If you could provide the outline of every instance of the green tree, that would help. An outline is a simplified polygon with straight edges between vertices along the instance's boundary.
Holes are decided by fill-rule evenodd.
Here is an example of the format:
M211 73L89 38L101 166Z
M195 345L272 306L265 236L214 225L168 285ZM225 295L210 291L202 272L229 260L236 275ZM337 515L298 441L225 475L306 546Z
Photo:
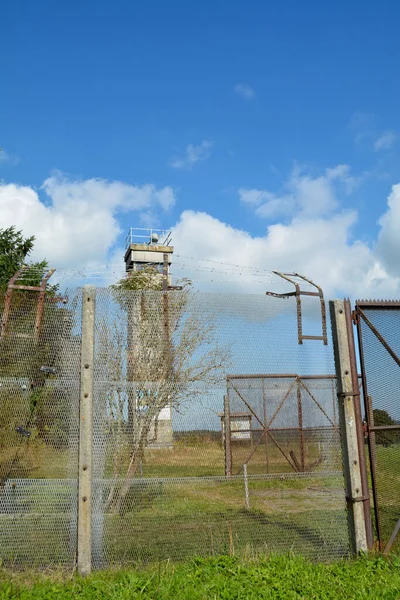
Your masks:
M220 347L216 334L215 314L204 307L198 309L189 281L182 282L182 291L162 292L162 274L150 267L144 271L133 272L112 287L115 299L123 312L114 317L109 314L98 323L99 360L101 353L102 373L109 381L122 379L126 375L128 386L128 414L127 435L122 435L122 428L115 424L119 435L114 452L114 482L105 506L117 512L122 511L130 488L129 480L136 476L149 443L157 441L160 412L167 407L178 409L185 403L204 393L204 387L220 381L223 372L230 360L229 348ZM126 410L109 406L109 413L126 419ZM113 394L113 404L118 404L119 395Z
M34 330L37 311L38 293L30 290L13 290L10 312L8 316L6 334L1 341L0 366L0 374L4 376L22 376L36 378L37 364L45 364L45 359L48 353L48 343L42 342L46 335L44 327L41 343L35 344L35 349L29 352L28 348L30 344L29 336ZM39 262L28 262L28 258L34 248L35 236L25 237L22 231L13 226L0 230L0 291L6 292L9 281L23 266L27 267L15 283L28 286L38 286L48 269L48 264L45 259ZM58 289L58 285L48 285L46 288L47 296L53 297ZM56 305L51 306L46 303L44 314L57 312ZM0 293L0 310L3 311L5 295Z
M112 285L111 288L115 291L134 291L147 290L162 291L162 274L153 266L149 265L140 270L129 272L125 278L120 279L117 283Z
M11 472L17 471L21 459L20 453L16 454L15 447L23 443L23 437L16 431L16 427L25 427L32 433L32 439L37 437L44 442L60 448L67 445L68 423L63 415L68 405L68 397L62 391L46 386L47 375L40 369L44 366L56 367L58 372L65 355L64 345L72 338L72 311L64 305L58 306L54 297L58 289L58 285L46 285L46 299L43 312L41 334L38 340L34 336L39 296L36 291L14 289L5 333L0 340L0 374L2 381L0 392L0 444L12 458L8 461L7 457L0 456L0 472L7 475L10 470L6 465L10 462ZM3 312L5 293L9 281L21 267L28 266L17 283L37 287L48 270L48 261L32 262L27 261L34 247L35 236L27 237L13 226L0 230L0 289L0 315ZM50 375L54 380L57 375Z
M46 260L28 263L27 260L34 247L35 236L25 237L21 231L16 229L14 225L4 229L0 229L0 289L5 291L9 281L17 271L25 265L27 268L23 277L23 283L26 285L39 285L43 276L48 269L48 264ZM57 291L58 286L48 285L47 289L48 293L53 294Z

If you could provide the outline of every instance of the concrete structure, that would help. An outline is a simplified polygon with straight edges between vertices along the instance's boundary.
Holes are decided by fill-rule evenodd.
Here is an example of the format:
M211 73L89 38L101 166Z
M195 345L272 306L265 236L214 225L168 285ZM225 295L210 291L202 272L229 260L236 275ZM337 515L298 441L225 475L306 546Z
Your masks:
M173 448L173 442L172 415L171 407L167 406L160 411L157 421L151 428L149 434L149 442L147 447L150 449Z
M137 271L143 270L147 267L152 267L162 276L164 273L169 278L169 270L172 260L172 256L174 249L170 244L171 240L171 232L162 230L131 228L127 236L125 244L125 255L124 257L126 272Z
M172 256L174 249L171 245L171 231L137 228L130 228L126 239L124 260L127 273L142 271L151 266L151 271L148 275L149 279L149 289L154 289L154 279L159 280L163 290L167 292L171 282L169 269L172 261ZM167 406L161 410L150 430L148 438L148 449L173 447L172 412L171 407ZM129 329L129 346L133 349L137 344L137 332L142 322L141 308L139 304L129 306L129 321L131 325ZM128 378L133 382L134 376L128 374Z
M361 420L356 418L355 399L359 400L359 390L354 390L358 384L355 362L352 366L351 350L355 340L349 340L353 335L350 304L348 300L335 300L330 302L330 310L332 326L332 332L339 401L339 420L341 431L341 438L343 453L343 461L346 489L346 494L351 544L353 553L368 552L368 544L367 521L364 510L364 501L370 498L363 495L363 486L361 466L361 455L357 435L357 423L361 426ZM366 452L363 447L362 452Z

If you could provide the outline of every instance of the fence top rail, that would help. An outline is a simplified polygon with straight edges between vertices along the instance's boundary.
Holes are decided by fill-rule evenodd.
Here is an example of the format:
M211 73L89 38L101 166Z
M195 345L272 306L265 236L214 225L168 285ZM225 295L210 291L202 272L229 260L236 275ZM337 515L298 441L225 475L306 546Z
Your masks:
M400 300L356 300L356 308L360 308L379 309L383 308L394 309L400 309Z

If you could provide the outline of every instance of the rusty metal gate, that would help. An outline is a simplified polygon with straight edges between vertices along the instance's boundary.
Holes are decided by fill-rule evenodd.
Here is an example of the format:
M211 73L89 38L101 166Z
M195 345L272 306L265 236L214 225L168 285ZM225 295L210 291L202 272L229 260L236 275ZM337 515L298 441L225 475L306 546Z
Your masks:
M400 549L400 451L400 302L388 301L357 301L353 317L357 328L366 421L365 427L370 469L370 479L373 495L376 535L380 549L386 553L395 547Z
M261 375L228 375L227 380L227 393L223 417L223 426L226 460L226 475L241 473L244 464L250 473L259 473L310 472L318 468L330 470L340 468L341 463L335 375L259 374Z

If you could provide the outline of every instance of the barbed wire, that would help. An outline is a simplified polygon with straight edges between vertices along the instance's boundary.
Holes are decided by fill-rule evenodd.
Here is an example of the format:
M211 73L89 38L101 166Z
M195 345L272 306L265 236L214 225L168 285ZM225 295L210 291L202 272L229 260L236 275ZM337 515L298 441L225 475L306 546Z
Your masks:
M99 265L95 267L83 267L79 268L67 267L58 267L55 272L59 274L72 274L86 277L92 275L110 273L119 275L125 273L124 269L118 265ZM244 274L247 276L260 276L264 277L277 278L276 274L261 270L254 270L254 272L248 273L243 273L242 271L226 270L220 269L213 267L197 266L175 263L173 263L174 269L185 270L189 270L195 272L206 272L227 274L231 274L236 276L240 276ZM38 269L30 269L22 273L17 279L30 278L35 275L44 275L45 271ZM115 270L111 270L113 266Z
M186 264L182 264L174 262L173 265L174 270L178 269L181 270L185 270L197 272L213 272L225 274L239 275L243 273L248 276L261 276L269 278L276 277L276 275L267 272L259 271L247 272L235 270L225 270L215 267L199 266L195 266Z
M242 265L233 263L218 261L212 259L208 259L195 257L185 256L177 254L174 254L174 258L182 258L186 260L193 260L199 262L204 262L222 265L227 266L231 266L237 268L244 269L248 269L268 273L271 275L274 275L273 271L257 267L246 265ZM174 264L176 264L175 262L174 260Z
M193 263L173 261L173 273L169 274L176 280L185 276L176 273L177 270L187 272L186 277L194 283L233 283L243 283L258 284L266 286L278 284L286 289L290 284L285 282L275 273L266 269L233 263L227 263L211 259L205 259L174 254L174 258L183 259ZM78 267L57 267L53 276L49 281L49 285L66 279L93 280L115 280L124 278L127 274L121 263L107 263L100 265L93 265ZM49 269L30 265L18 276L18 281L28 280L34 277L42 278ZM210 278L198 278L192 276L197 273L210 274ZM232 279L220 279L218 275L232 276ZM302 287L310 287L309 283L301 282Z

